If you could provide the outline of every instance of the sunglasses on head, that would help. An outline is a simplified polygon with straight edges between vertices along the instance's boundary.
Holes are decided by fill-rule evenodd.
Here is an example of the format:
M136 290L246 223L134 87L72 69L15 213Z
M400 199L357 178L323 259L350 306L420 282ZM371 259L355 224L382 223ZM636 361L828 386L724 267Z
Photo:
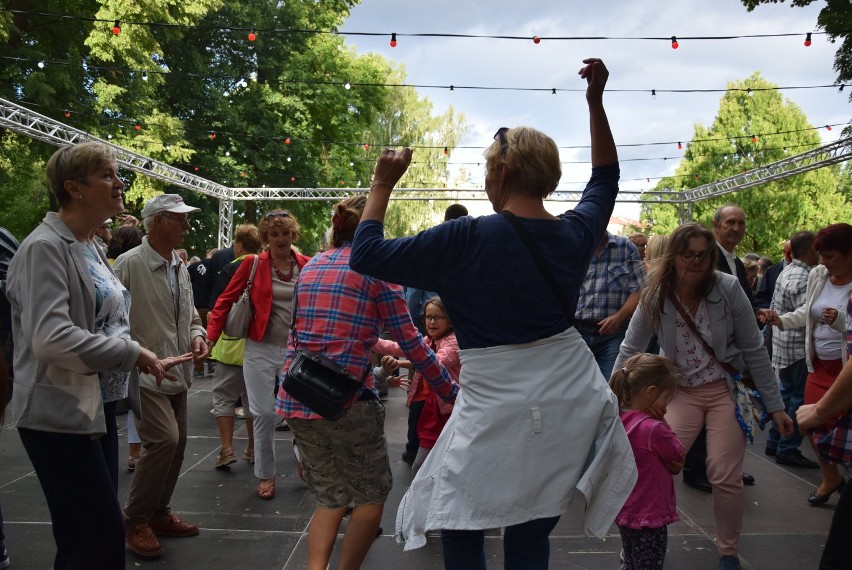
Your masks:
M500 127L494 135L493 140L499 140L501 147L501 153L504 155L508 152L508 141L506 133L510 129L507 127Z
M287 210L276 210L268 213L264 216L264 220L270 220L279 217L289 217L291 213Z

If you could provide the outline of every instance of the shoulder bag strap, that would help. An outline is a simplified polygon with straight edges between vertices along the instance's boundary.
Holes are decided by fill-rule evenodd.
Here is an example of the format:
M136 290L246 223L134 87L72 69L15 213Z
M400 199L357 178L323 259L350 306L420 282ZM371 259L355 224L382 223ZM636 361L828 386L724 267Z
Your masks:
M687 325L702 343L705 349L714 359L718 361L723 368L732 375L742 375L739 371L730 364L719 359L712 347L707 342L698 330L694 322L675 295L671 294L669 299L676 309Z
M574 319L574 313L566 295L563 289L558 283L555 277L547 264L547 261L533 242L531 236L524 226L520 223L515 215L507 210L503 210L500 214L508 221L524 244L544 279L567 315L572 322Z

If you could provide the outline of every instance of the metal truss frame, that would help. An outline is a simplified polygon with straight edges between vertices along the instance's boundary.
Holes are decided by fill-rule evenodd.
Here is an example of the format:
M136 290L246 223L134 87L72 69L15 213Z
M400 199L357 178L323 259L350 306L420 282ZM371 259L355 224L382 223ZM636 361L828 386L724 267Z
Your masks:
M234 201L256 200L265 201L334 201L353 194L369 192L369 188L230 188L129 150L8 101L0 98L0 127L55 145L76 144L88 141L98 141L114 149L120 164L129 170L160 180L169 184L217 198L219 203L218 246L223 247L230 245L233 225ZM669 190L640 192L619 192L617 203L670 203L677 207L681 223L691 220L693 203L849 160L852 156L852 136L810 151L740 174L684 191ZM395 200L486 200L485 190L420 188L414 189L396 189L391 198ZM578 202L582 196L582 191L556 191L550 199L562 202Z

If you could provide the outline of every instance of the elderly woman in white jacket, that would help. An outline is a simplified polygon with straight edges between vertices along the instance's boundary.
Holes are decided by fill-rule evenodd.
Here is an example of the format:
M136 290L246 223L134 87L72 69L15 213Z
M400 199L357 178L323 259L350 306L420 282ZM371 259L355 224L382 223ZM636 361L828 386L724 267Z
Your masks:
M740 530L744 511L744 498L741 472L747 438L736 416L734 393L734 379L728 370L733 369L751 376L780 433L786 435L792 431L792 421L786 414L775 375L749 302L736 277L715 271L718 248L712 232L698 222L681 225L671 236L665 252L652 268L649 283L632 318L614 366L617 371L632 356L645 351L649 338L657 334L662 355L674 361L680 376L680 387L666 410L660 410L688 451L705 424L708 429L708 477L713 487L713 503L717 532L716 541L720 556L720 570L740 569L738 555Z
M103 251L93 241L93 233L104 220L124 210L123 183L118 175L116 159L110 148L98 142L60 148L47 162L48 186L60 205L58 213L50 212L20 246L8 269L7 294L12 308L15 384L12 406L17 430L47 499L57 550L54 567L65 569L124 569L124 521L117 497L117 445L114 411L116 401L128 395L128 374L135 366L162 381L165 369L190 359L192 355L162 361L129 337L129 295L112 272Z
M818 232L814 238L813 247L820 255L821 264L812 269L808 276L805 304L795 311L779 316L770 309L760 311L760 319L784 330L801 327L806 327L806 362L809 373L806 382L804 398L804 404L815 404L834 383L848 357L847 346L844 337L846 330L846 319L845 306L852 290L852 225L844 223L828 225ZM808 497L808 502L813 505L824 504L835 491L842 491L844 481L836 465L828 464L818 457L823 478L821 483Z

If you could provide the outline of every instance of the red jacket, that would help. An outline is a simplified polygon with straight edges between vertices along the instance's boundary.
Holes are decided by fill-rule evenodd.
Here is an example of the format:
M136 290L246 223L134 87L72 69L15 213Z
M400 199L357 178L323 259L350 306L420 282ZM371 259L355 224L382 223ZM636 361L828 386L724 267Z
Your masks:
M269 319L272 306L272 273L270 259L270 253L267 251L260 254L252 288L250 294L254 315L249 328L248 338L258 342L262 342ZM219 297L208 318L207 333L208 340L217 341L221 335L228 314L233 304L240 296L244 290L250 274L254 260L254 255L247 255L223 292ZM300 271L311 258L294 251L297 265Z

